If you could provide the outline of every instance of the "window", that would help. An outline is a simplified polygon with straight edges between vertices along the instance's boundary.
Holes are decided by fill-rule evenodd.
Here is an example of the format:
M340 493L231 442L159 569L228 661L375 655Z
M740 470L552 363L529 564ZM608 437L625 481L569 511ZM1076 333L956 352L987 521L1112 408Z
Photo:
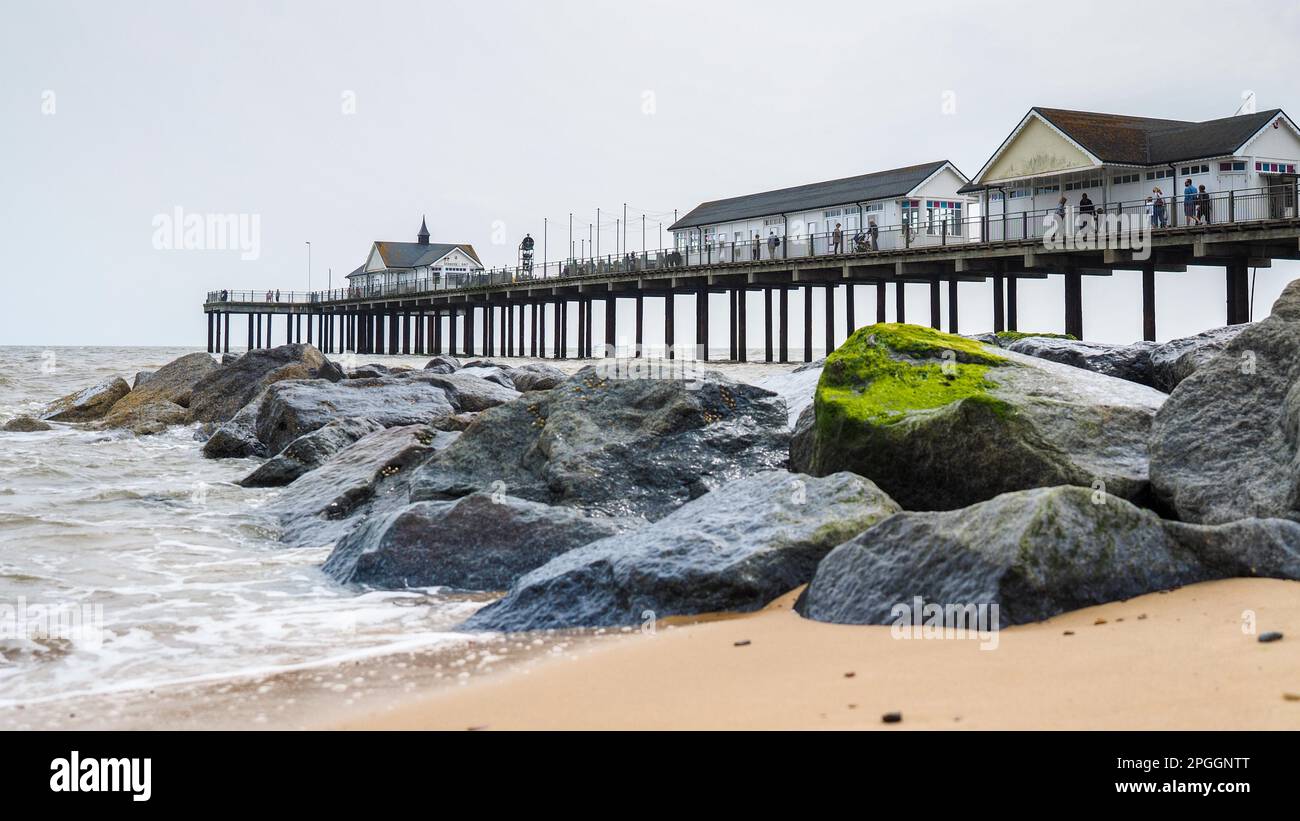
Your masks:
M1219 165L1219 169L1221 173L1231 173L1244 172L1246 169L1246 163L1243 161L1233 161L1229 162L1221 162Z
M1082 190L1102 187L1104 179L1100 176L1092 176L1071 181L1066 183L1065 188L1066 191Z
M1120 185L1141 182L1141 175L1137 173L1131 173L1129 174L1118 175L1112 178L1112 185Z
M947 233L952 235L960 234L961 226L961 215L962 203L951 201L940 201L926 200L927 224L927 235L939 235L943 230L942 225L947 222Z
M1296 173L1296 165L1292 164L1269 162L1255 162L1255 170L1264 173L1281 173L1292 174Z
M1147 172L1146 177L1147 181L1165 179L1174 176L1172 169L1159 169L1161 170Z
M1187 177L1191 175L1209 173L1209 168L1208 164L1200 164L1196 165L1186 166L1181 169L1181 176Z
M868 213L873 212L880 212L884 210L884 204L878 202L876 203L871 203L863 206L863 210Z
M843 214L843 209L831 209L823 212L823 217L829 219L839 217Z
M783 225L784 219L780 217L776 217L774 218L768 218L764 219L764 227L770 227Z
M1024 198L1030 196L1030 189L1026 188L1017 188L1010 191L1009 195L1011 199Z
M1034 195L1056 193L1060 191L1060 187L1059 184L1054 184L1050 185L1044 185L1034 188Z

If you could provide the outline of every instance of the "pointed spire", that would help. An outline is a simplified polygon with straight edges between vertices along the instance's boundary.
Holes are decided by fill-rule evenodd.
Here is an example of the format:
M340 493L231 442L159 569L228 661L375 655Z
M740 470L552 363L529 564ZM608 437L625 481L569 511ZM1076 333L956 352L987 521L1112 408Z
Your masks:
M418 243L424 245L429 245L430 235L425 218L422 214L422 222L420 230L417 236Z

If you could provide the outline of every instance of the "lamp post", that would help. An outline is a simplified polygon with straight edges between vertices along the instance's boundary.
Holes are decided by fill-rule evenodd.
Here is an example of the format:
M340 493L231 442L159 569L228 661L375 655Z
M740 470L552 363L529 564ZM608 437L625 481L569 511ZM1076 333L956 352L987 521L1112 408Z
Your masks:
M308 291L310 294L311 288L311 241L306 241L307 253L307 263L308 285Z

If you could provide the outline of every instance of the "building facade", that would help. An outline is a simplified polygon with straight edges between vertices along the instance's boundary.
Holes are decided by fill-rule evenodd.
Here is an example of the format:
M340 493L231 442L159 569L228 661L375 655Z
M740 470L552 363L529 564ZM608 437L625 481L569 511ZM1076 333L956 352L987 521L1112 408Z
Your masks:
M472 246L468 244L431 243L426 223L423 219L416 242L377 241L373 243L365 263L347 275L349 291L359 297L380 293L397 293L458 287L485 269Z

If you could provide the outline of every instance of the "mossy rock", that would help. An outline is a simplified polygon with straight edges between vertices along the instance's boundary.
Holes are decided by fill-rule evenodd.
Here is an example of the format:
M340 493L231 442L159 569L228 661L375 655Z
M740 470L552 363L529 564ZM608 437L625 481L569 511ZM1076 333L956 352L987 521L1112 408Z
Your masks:
M1152 418L1165 397L1147 388L1006 351L966 338L914 325L878 324L861 328L828 358L814 397L814 421L796 431L791 467L817 476L847 470L869 477L907 509L949 509L966 506L1005 492L1043 486L1104 484L1110 491L1126 498L1138 498L1147 488L1146 440Z
M1005 347L1017 341L1028 338L1063 339L1061 340L1078 341L1076 336L1069 334L1062 334L1039 332L999 331L994 334L1001 346Z

